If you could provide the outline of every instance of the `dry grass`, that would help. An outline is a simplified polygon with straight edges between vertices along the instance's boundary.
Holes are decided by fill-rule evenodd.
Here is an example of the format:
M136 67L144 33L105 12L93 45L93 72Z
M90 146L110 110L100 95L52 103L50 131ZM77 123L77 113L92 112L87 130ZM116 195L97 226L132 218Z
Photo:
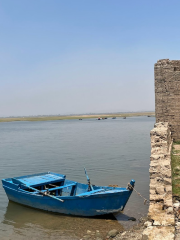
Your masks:
M173 144L173 146L171 158L172 174L172 185L173 195L179 196L180 198L180 143L177 143L177 142Z

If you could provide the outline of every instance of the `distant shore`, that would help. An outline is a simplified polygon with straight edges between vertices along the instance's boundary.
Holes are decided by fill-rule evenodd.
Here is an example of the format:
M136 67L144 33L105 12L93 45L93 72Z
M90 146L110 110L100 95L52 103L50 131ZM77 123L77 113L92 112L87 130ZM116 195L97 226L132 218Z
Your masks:
M17 117L0 118L0 122L5 122L22 121L45 121L62 120L78 119L82 119L99 118L103 118L122 117L126 117L143 116L147 116L151 117L155 116L155 113L153 112L134 112L132 113L123 113L105 114L81 115L75 115L57 116L43 116L25 117Z

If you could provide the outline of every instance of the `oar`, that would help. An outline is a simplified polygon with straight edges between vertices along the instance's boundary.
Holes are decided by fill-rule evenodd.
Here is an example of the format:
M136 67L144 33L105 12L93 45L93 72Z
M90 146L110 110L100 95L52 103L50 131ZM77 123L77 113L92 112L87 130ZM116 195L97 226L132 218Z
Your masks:
M94 190L92 184L91 186L90 180L87 174L85 166L84 169L87 180L89 187L90 188L92 188L89 190Z
M26 187L35 191L37 191L43 195L46 196L50 197L59 201L64 202L64 200L60 199L50 195L46 195L47 191L45 192L43 192L39 190L32 187L28 186L23 183L24 184L20 184Z

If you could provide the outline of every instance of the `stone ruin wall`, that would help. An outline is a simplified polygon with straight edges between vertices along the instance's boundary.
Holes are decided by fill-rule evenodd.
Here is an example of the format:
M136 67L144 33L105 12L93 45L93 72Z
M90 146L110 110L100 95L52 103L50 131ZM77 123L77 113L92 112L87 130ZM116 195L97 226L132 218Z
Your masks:
M154 129L150 132L151 140L151 146L150 169L150 202L148 215L149 217L149 222L146 222L146 228L143 233L143 239L156 240L166 239L169 240L174 239L175 228L174 227L175 222L173 210L172 193L171 163L171 159L172 141L170 128L168 122L160 122L156 123Z
M172 190L171 167L171 155L172 143L171 134L169 126L169 124L167 123L159 122L161 123L156 123L154 129L152 129L150 133L151 139L151 148L150 167L150 171L149 169L150 175L150 210L149 214L151 215L151 211L154 211L154 203L155 205L158 201L158 205L161 205L163 209L169 213L172 206Z
M156 123L153 130L150 131L151 141L151 146L150 169L149 168L150 176L150 202L148 216L150 221L146 223L146 228L143 233L144 238L156 240L167 239L167 240L174 239L175 235L175 219L173 210L172 187L171 153L173 140L180 140L180 61L171 61L168 59L158 60L154 67L155 83L155 107Z
M170 124L173 140L180 140L180 60L174 60L170 61L169 59L158 60L154 67L155 81L155 108L156 122L167 122Z

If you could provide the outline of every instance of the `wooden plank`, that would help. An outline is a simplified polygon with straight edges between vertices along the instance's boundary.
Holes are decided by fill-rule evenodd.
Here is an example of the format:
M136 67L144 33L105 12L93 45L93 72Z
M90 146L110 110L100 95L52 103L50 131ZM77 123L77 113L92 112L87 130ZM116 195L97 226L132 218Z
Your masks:
M26 185L22 182L20 180L14 179L15 181L16 182L12 181L15 183L19 182L17 183L19 184L28 188L35 191L36 192L37 192L45 196L50 197L54 199L59 201L63 202L65 201L61 199L47 194L46 195L47 191L46 192L46 193L32 187Z
M77 184L75 183L71 184L69 184L57 187L44 190L40 191L42 192L53 191L65 188L69 187L74 186Z

